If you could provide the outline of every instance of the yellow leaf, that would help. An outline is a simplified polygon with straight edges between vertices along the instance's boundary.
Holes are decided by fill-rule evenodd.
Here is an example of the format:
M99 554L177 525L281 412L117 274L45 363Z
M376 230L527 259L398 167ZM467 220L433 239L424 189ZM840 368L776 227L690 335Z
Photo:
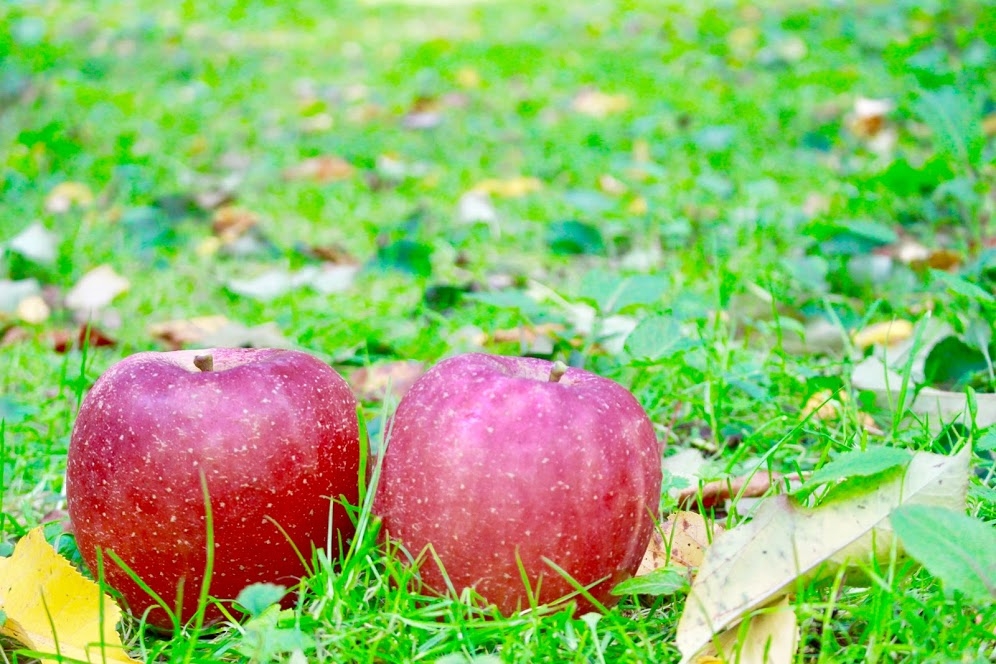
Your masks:
M542 184L538 179L533 177L518 176L513 178L503 179L487 179L479 182L472 190L479 193L511 198L521 197L542 189Z
M595 89L584 89L572 100L572 107L576 112L598 118L603 118L611 114L619 113L628 109L630 105L629 98L623 94L608 94Z
M983 131L986 136L996 136L996 113L992 113L983 118L982 125Z
M94 203L94 196L90 189L84 184L75 182L63 182L53 188L46 199L45 206L46 211L53 214L59 214L67 212L75 206L86 207Z
M471 67L463 67L457 71L456 78L458 84L464 88L478 88L481 84L481 77L477 70Z
M913 326L911 322L900 319L877 323L856 332L852 336L852 341L857 348L864 349L874 345L884 345L889 346L905 340L912 336Z
M28 649L88 662L137 662L128 656L115 629L122 613L111 597L101 593L98 585L81 574L49 545L40 526L31 531L16 544L12 557L0 559L0 608L7 616L0 633L18 642ZM42 658L46 662L56 662L58 657Z

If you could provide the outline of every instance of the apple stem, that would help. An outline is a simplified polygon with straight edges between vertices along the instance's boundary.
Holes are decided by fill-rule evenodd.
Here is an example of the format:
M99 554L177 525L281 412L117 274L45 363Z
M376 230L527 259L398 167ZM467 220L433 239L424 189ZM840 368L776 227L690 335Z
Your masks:
M204 372L209 372L213 370L213 355L208 354L194 356L193 363L195 367Z
M559 382L568 369L568 365L559 360L554 363L549 376L549 382L555 383Z

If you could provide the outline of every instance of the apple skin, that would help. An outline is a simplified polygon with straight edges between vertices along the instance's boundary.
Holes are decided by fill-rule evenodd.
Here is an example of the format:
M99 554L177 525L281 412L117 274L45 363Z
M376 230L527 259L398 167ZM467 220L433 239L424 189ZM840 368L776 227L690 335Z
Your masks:
M401 543L412 556L421 556L421 580L431 591L444 592L448 579L458 593L469 586L507 616L530 606L516 558L520 559L539 604L550 604L575 590L543 558L552 560L583 586L598 582L589 592L606 607L617 602L610 589L635 572L649 543L659 506L662 479L661 449L647 414L629 391L611 380L580 369L567 368L558 382L549 382L554 364L544 360L470 353L444 360L419 379L401 400L393 418L374 505L387 537ZM575 611L582 614L594 607L579 595ZM426 550L430 545L445 571L445 576Z
M173 609L181 593L180 625L192 617L196 609L206 566L206 525L201 473L206 481L212 512L215 545L210 595L220 599L233 599L246 585L264 581L291 586L307 572L294 548L310 563L313 549L327 546L330 499L358 503L360 448L355 400L345 380L326 364L306 353L279 349L221 348L195 351L145 352L126 357L103 374L84 399L72 433L67 462L67 507L82 558L96 576L96 549L112 550ZM173 626L166 612L105 555L103 565L106 582L121 593L131 613L140 617L149 608L148 623L167 630ZM337 502L333 508L332 560L339 541L345 542L355 531L344 507ZM195 356L211 355L214 369L203 371L194 366ZM210 624L223 616L210 605L204 619Z

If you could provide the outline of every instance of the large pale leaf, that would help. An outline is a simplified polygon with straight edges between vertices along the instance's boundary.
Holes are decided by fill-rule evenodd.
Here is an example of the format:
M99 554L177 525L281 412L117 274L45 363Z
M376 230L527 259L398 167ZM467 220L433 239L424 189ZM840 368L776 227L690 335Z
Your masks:
M692 660L696 664L705 664L713 662L736 662L740 664L789 664L794 661L799 635L796 615L787 598L783 597L780 601L751 615L744 624L734 627L719 635L712 644Z
M9 558L0 558L0 609L7 616L0 628L0 633L23 645L27 649L87 662L136 662L126 654L115 628L122 612L110 597L101 593L98 585L83 576L46 541L41 528L36 528L20 540ZM54 662L59 660L53 656L42 660Z
M752 520L720 535L708 550L703 564L692 586L677 632L677 643L686 663L717 634L740 622L748 612L771 603L789 592L799 580L830 576L842 565L862 565L872 556L887 560L893 541L889 515L900 504L924 504L964 510L969 476L970 449L966 447L956 456L949 457L917 452L903 472L898 470L851 484L851 489L834 492L834 497L813 510L800 506L788 496L777 496L763 502Z

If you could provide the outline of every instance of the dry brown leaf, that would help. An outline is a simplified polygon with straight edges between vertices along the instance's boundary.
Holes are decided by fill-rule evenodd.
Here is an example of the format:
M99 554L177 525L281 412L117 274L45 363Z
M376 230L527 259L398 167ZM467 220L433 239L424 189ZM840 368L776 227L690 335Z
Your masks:
M74 182L63 182L53 188L47 197L45 203L45 210L52 214L61 214L67 212L75 206L86 207L94 203L94 196L90 189L85 184Z
M338 244L333 243L326 245L320 245L312 246L307 249L308 254L324 262L339 265L359 265L360 261L354 256L344 247Z
M41 660L45 662L64 661L69 658L86 662L136 662L126 652L115 629L121 615L120 609L109 596L101 592L98 585L81 574L46 542L42 528L38 526L19 541L10 557L0 559L0 604L6 617L0 628L0 633L14 640L29 649L54 655Z
M258 224L258 216L249 210L235 206L225 206L215 210L212 219L212 232L220 239L223 244L230 244L244 235Z
M697 509L701 503L702 508L707 509L718 507L734 497L747 498L756 498L766 495L772 487L781 485L787 481L802 481L797 474L784 475L773 471L759 470L751 475L708 482L701 487L689 487L682 490L679 494L677 499L679 505L687 509Z
M944 248L931 251L923 265L913 264L914 269L923 267L943 271L952 271L961 266L965 258L959 252L949 249Z
M847 119L847 125L851 132L861 138L867 139L875 137L885 129L888 114L894 110L896 104L888 99L875 99L860 97L855 100L852 112Z
M575 112L601 119L613 114L627 110L630 106L629 98L623 94L608 94L592 88L588 88L579 92L574 98L571 105Z
M670 565L676 565L691 568L698 568L702 563L706 550L714 538L725 530L717 523L708 524L702 515L695 512L684 511L670 514L655 532L636 574L640 576Z
M718 537L709 549L691 588L677 631L677 645L687 661L718 634L737 624L753 610L768 605L786 595L801 581L835 574L839 568L868 563L871 559L886 563L898 541L892 536L889 514L901 504L924 504L963 510L966 505L971 449L966 445L957 455L949 457L922 452L915 454L904 472L895 474L863 492L842 492L813 509L802 507L788 496L780 495L764 500L751 519Z
M424 363L416 361L409 360L403 361L388 362L360 368L352 372L349 377L349 382L358 399L367 402L382 402L390 395L395 403L409 390L414 383L426 370Z
M171 349L178 350L188 345L201 344L207 335L215 333L231 323L224 315L214 315L184 319L171 320L152 324L148 326L148 332L153 339L161 342Z
M63 329L52 332L52 345L55 352L65 353L75 348L80 348L112 347L116 345L117 341L92 324L82 323L77 331Z
M110 304L114 298L128 290L130 286L130 282L115 271L110 265L104 264L88 272L66 293L65 304L69 309L86 314L102 309Z
M340 157L332 155L325 155L307 159L296 165L284 170L284 178L288 180L308 180L320 183L329 183L349 179L353 174L355 169L349 162Z
M0 337L0 347L5 347L28 341L35 336L30 331L20 326L13 326L6 329Z
M873 324L861 330L854 332L851 336L853 344L858 348L862 350L874 345L880 345L891 346L910 338L913 333L913 324L909 321L902 319L896 319Z

